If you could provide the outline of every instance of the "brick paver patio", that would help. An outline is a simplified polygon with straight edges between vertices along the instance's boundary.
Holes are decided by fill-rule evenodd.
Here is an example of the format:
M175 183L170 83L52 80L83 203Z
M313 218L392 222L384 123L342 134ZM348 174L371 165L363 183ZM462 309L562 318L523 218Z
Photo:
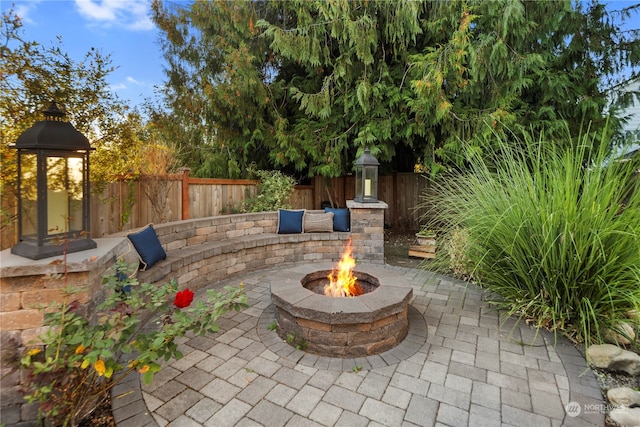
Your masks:
M228 313L221 321L219 334L181 340L184 359L170 361L149 386L141 385L137 374L117 386L113 394L114 414L118 427L161 426L268 426L536 426L604 426L604 415L598 411L582 410L568 414L564 407L571 402L579 408L602 407L603 399L594 376L577 350L563 337L554 345L552 334L540 333L513 319L503 319L484 302L486 294L477 286L418 269L386 266L389 275L403 276L413 287L414 299L409 310L410 328L407 338L398 346L382 354L354 359L328 358L299 351L284 342L269 327L275 318L269 290L272 281L300 277L312 271L332 268L328 263L305 263L259 271L215 284L216 287L244 283L251 307L239 312ZM366 265L358 265L359 270L366 271Z

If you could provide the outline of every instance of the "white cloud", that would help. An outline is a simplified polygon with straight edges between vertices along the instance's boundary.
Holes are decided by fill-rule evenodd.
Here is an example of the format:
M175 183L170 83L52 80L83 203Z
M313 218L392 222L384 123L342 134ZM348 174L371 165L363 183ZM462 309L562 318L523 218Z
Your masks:
M150 0L75 0L76 7L81 16L97 24L108 27L114 26L134 31L144 31L153 29L154 25L150 18Z
M116 15L113 6L117 6L113 2L109 3L107 2L95 3L91 0L76 0L76 5L80 14L86 18L98 21L115 21Z
M141 86L143 87L148 86L147 82L143 81L137 80L133 77L129 76L127 76L124 81L110 85L111 89L117 91L125 90L130 88L131 86L132 85L137 86Z
M135 85L141 86L145 85L145 83L137 80L134 78L130 76L129 75L126 79L126 81Z

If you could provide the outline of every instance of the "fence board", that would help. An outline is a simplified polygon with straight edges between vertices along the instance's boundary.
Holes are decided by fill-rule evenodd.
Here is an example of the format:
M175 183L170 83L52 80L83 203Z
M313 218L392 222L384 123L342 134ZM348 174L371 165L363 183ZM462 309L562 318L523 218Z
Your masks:
M428 189L428 180L423 175L415 174L400 173L396 175L397 183L398 192L397 207L397 213L396 220L399 228L404 229L419 229L420 218L424 213L426 209L416 209L416 207L423 203L420 196Z
M398 228L395 219L397 216L396 207L393 201L395 197L394 192L394 179L395 175L391 176L380 176L378 182L378 199L387 202L388 207L385 211L385 227Z
M295 209L316 209L314 201L314 190L313 186L309 185L300 185L296 186L292 195L289 200L291 207Z
M220 183L208 184L203 183L203 179L199 179L197 184L189 184L189 210L191 218L200 218L210 216L215 216L233 212L239 208L242 202L246 198L246 194L255 194L255 184L238 183L234 184L224 184Z

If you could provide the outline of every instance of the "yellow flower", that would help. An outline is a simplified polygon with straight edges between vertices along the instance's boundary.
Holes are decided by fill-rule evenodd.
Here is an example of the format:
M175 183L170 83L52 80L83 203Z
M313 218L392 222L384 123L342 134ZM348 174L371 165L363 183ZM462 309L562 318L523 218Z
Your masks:
M146 373L150 369L149 365L144 365L143 367L139 369L139 373L143 373L142 374Z
M34 349L30 349L27 354L28 356L32 356L36 355L42 351L41 349L37 348L32 348Z
M95 369L99 376L103 376L105 372L106 368L106 366L103 360L102 359L98 359L94 365L94 369Z
M75 350L75 354L78 355L83 353L85 349L85 348L81 343Z

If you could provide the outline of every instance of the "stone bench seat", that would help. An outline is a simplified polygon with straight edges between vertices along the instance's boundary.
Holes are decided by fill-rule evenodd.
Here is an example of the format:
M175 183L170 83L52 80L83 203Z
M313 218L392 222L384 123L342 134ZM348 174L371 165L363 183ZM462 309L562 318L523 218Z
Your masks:
M279 264L316 260L338 261L346 244L352 233L348 232L322 232L291 234L276 234L278 216L277 212L239 214L153 225L157 235L167 254L167 258L148 268L137 272L137 279L142 282L154 283L176 279L181 288L198 289L214 281L220 280L242 272L252 271Z

